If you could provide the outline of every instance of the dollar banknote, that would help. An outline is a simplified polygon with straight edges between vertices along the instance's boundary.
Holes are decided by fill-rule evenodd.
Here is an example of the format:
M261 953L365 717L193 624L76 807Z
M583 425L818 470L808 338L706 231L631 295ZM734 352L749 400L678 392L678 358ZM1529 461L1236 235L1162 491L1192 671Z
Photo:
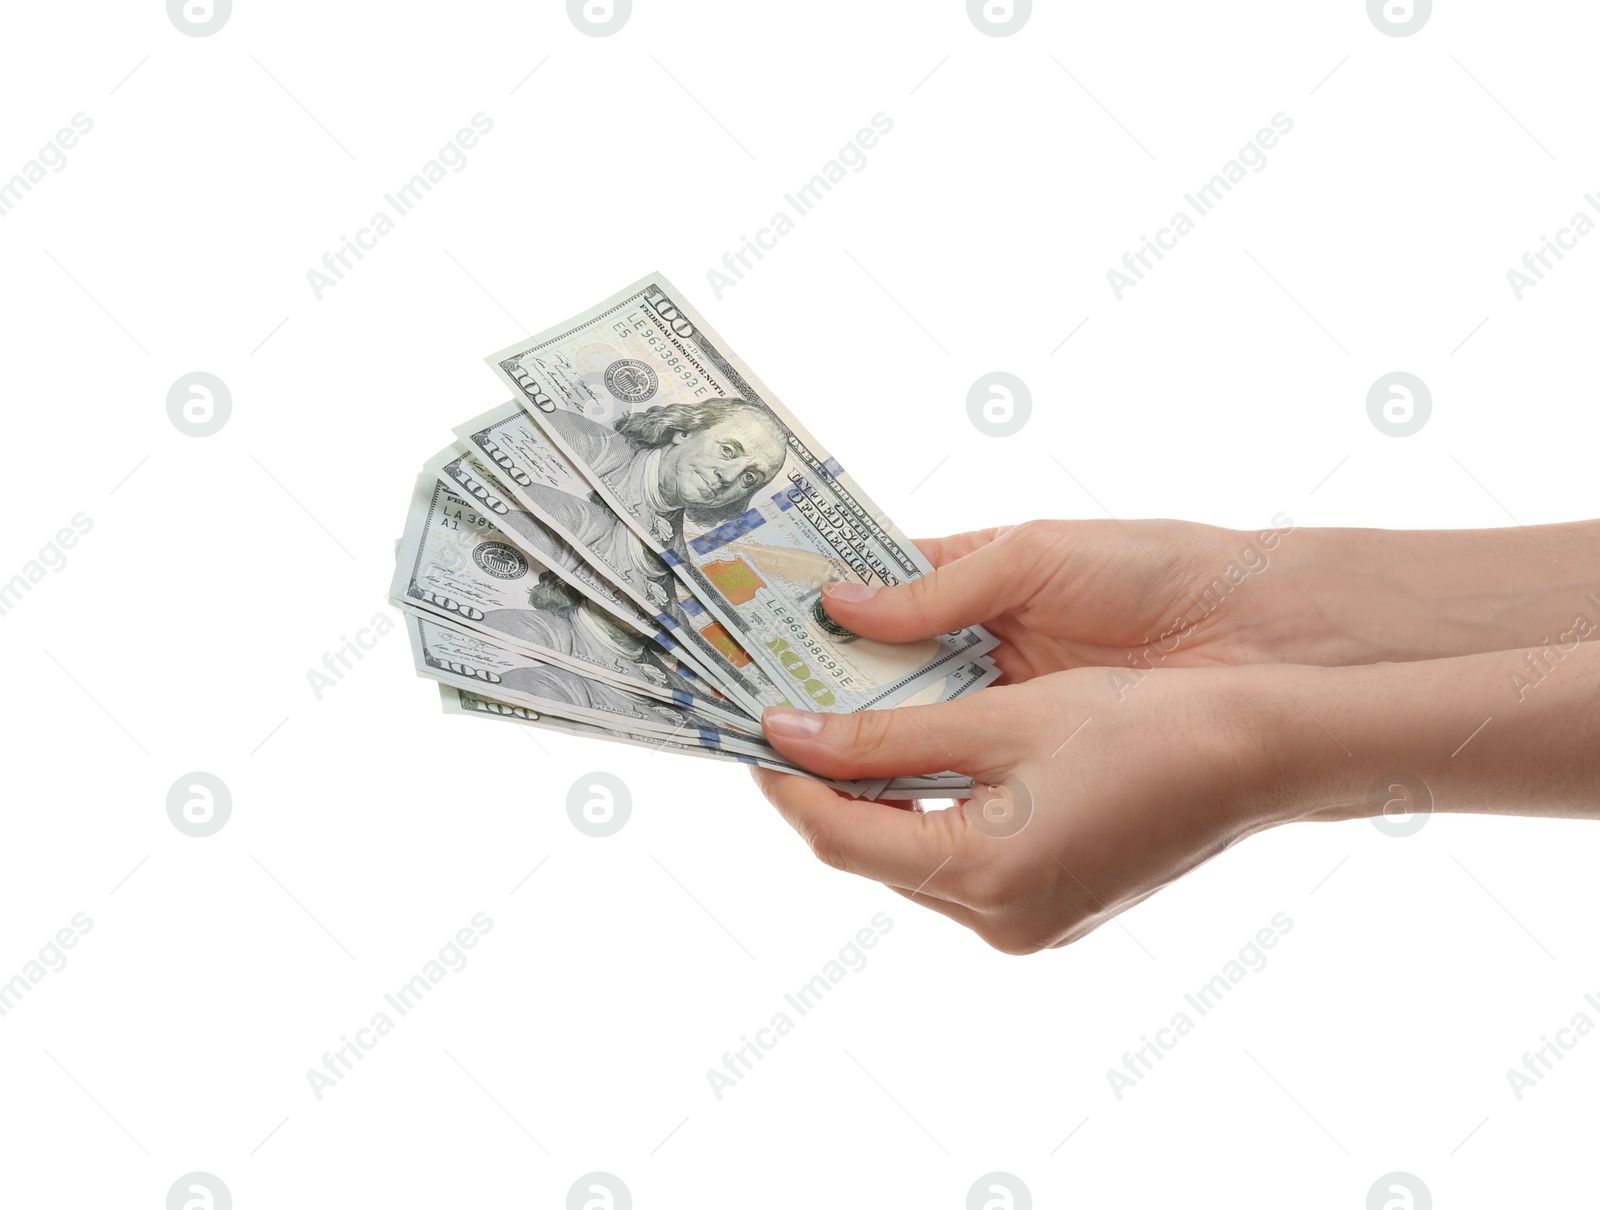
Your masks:
M917 643L887 644L855 636L827 616L820 587L829 581L891 586L927 573L932 567L840 465L663 277L654 274L581 314L488 357L548 448L560 453L583 487L530 475L537 514L573 546L598 558L614 576L632 576L646 594L641 605L663 609L669 596L653 567L664 563L711 618L696 629L716 644L741 675L743 692L758 686L752 667L791 704L830 712L894 706L991 650L997 640L975 625ZM503 415L457 434L492 469L499 465L487 444L519 430ZM989 668L980 662L969 678L975 683Z
M466 465L488 479L551 532L686 651L739 704L756 717L768 706L792 704L788 695L759 666L657 554L613 516L596 492L568 457L554 445L514 400L475 418L455 430L461 445L476 461Z
M447 714L498 719L583 738L591 738L649 749L720 760L729 760L795 775L814 776L783 761L778 755L745 755L673 739L648 737L555 716L441 683L439 690L443 709ZM817 779L848 795L886 800L902 800L934 797L960 799L972 796L972 779L944 780L912 777L883 782L857 782Z
M452 445L424 464L424 473L431 473L455 493L474 502L519 547L613 617L678 652L687 662L696 663L695 655L678 644L669 630L661 629L653 616L637 606L583 555L520 504L482 463L460 446Z
M732 750L758 752L769 747L762 741L735 733L689 707L658 700L556 663L505 647L486 636L465 632L418 613L407 613L405 620L412 642L415 667L420 674L456 687L492 692L495 697L563 717L659 736L690 736L706 746L729 746Z
M680 745L719 752L729 758L758 761L783 771L800 773L763 740L733 733L691 709L657 701L560 665L505 648L488 638L453 629L415 612L405 616L417 673L445 686L491 696L504 705L604 731L610 738L625 737L636 743ZM832 783L855 797L880 797L891 784L889 777ZM952 782L945 778L912 777L896 789L917 789L920 795L943 794ZM563 726L570 733L586 733Z
M403 609L428 615L450 627L478 633L507 647L660 700L688 707L734 730L760 735L760 726L679 661L674 654L584 596L537 557L509 539L474 500L464 498L435 476L425 473L418 479L398 553L390 599Z

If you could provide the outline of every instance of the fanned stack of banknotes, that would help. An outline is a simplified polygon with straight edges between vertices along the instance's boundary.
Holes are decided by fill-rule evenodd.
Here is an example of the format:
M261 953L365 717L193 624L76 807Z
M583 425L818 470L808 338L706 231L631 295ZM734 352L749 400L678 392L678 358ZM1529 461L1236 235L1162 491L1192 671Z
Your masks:
M837 713L950 700L990 684L1000 674L987 654L998 641L976 625L915 644L887 644L855 636L824 613L820 589L830 580L892 586L932 570L919 551L664 278L654 274L583 313L486 359L515 397L454 429L457 442L424 464L400 539L390 599L405 612L418 674L439 682L445 711L802 774L764 740L759 718L773 704ZM911 776L829 784L852 796L884 799L967 798L972 780L946 770L910 771Z

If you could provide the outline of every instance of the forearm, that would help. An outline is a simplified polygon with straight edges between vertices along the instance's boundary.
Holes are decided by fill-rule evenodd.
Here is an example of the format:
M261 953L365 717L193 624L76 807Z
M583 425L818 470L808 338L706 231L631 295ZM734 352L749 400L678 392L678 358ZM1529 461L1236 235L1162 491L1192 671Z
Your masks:
M1301 529L1285 534L1261 583L1275 619L1267 640L1269 657L1320 664L1361 664L1389 660L1422 660L1600 637L1600 520L1568 524L1491 530L1399 531L1351 529ZM1571 633L1580 616L1588 621L1583 634Z
M1600 818L1600 642L1565 647L1509 651L1378 666L1335 668L1285 666L1240 671L1260 682L1251 689L1258 706L1252 731L1263 768L1269 770L1264 803L1273 823L1299 818L1341 819L1381 814L1397 773L1419 777L1432 810Z

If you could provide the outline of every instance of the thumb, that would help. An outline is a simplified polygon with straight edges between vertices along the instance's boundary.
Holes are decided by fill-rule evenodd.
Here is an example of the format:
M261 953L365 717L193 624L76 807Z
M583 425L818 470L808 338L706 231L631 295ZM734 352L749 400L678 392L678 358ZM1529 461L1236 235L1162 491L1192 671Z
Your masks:
M1028 717L1033 691L1025 686L994 686L951 702L848 713L821 713L769 706L762 719L766 738L786 759L821 776L846 779L935 773L946 769L979 777L1000 771L1025 758L1028 738L1018 721Z
M936 636L993 619L1022 604L1032 594L1028 573L1038 562L1028 554L1031 544L1022 527L1004 531L992 541L920 577L890 587L850 582L824 584L821 603L828 616L849 630L865 638L888 642L907 642Z

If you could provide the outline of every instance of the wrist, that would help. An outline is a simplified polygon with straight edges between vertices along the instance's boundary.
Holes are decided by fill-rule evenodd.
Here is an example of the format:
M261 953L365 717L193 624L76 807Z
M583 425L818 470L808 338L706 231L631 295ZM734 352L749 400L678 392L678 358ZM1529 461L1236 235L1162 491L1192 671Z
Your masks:
M1391 669L1414 667L1408 664L1321 666L1302 663L1240 669L1241 675L1250 682L1252 735L1265 775L1263 811L1273 824L1309 820L1336 821L1365 817L1382 808L1369 802L1369 792L1377 779L1415 765L1413 739L1397 740L1398 753L1383 741L1384 726L1370 727L1372 719L1385 711L1395 687L1386 675ZM1421 729L1422 719L1415 717L1404 722L1412 734ZM1386 718L1386 726L1393 728L1399 720Z
M1304 817L1309 802L1321 800L1319 754L1302 744L1297 721L1287 715L1295 707L1281 687L1286 668L1309 673L1322 670L1288 665L1247 664L1172 671L1168 684L1175 688L1181 678L1187 691L1185 697L1203 717L1190 720L1190 733L1197 733L1203 756L1196 768L1195 791L1215 790L1205 796L1223 833L1238 837Z
M1250 714L1252 743L1263 756L1264 810L1269 822L1352 819L1383 814L1387 803L1414 798L1422 811L1591 816L1600 794L1600 758L1595 741L1600 719L1595 702L1600 679L1600 644L1573 641L1564 646L1492 652L1405 663L1330 668L1290 665L1239 670L1256 675Z

